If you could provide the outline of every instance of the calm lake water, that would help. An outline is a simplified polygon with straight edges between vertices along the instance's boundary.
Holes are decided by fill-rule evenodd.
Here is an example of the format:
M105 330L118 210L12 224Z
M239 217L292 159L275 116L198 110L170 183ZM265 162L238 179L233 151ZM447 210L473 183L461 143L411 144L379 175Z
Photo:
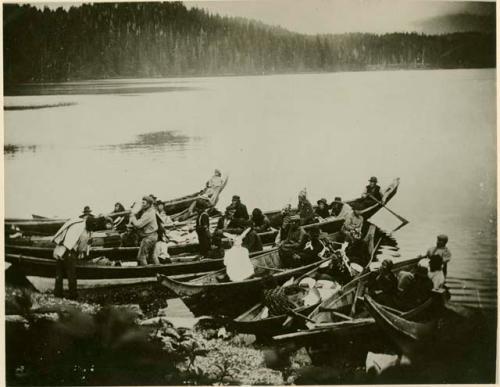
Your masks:
M396 177L401 177L400 191L389 206L411 222L395 234L403 257L412 257L434 244L437 233L448 233L453 260L449 268L449 281L455 301L487 308L496 307L497 280L496 239L496 120L495 69L475 70L364 72L324 74L152 80L116 80L47 85L43 88L30 88L26 92L39 95L5 97L5 176L7 217L29 217L33 214L66 217L79 215L84 205L90 205L96 213L110 211L117 200L127 205L148 192L167 199L199 190L216 167L230 175L230 181L219 202L219 207L224 209L233 194L239 194L249 208L275 209L296 201L296 193L305 186L311 199L342 197L348 199L359 195L370 176L376 175L383 187ZM392 216L383 209L373 220L388 231L398 225Z

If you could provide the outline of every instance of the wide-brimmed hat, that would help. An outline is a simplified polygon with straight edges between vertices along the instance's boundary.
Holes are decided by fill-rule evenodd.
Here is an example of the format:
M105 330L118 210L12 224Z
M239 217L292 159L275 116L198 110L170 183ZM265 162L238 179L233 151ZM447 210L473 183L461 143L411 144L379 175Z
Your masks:
M324 203L322 204L327 205L327 200L324 198L322 198L318 200L317 202L318 206L320 203Z
M377 183L378 181L377 177L373 176L369 179L369 182L373 182Z
M89 206L85 206L83 210L82 215L80 215L80 219L81 218L85 216L89 215L93 212L92 211Z

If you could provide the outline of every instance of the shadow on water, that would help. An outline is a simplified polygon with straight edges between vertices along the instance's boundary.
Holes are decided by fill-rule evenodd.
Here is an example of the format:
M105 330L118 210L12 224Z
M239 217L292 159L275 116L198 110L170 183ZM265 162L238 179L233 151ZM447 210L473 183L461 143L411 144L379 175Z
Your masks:
M63 103L52 104L36 105L17 105L4 106L4 110L7 111L32 110L39 109L53 108L58 107L62 107L73 106L77 104L76 102L65 102Z
M34 145L25 146L19 145L9 144L5 144L4 147L4 154L10 156L20 152L25 152L27 151L36 152L38 146Z
M103 149L134 150L140 149L155 150L161 150L170 147L180 147L182 148L189 143L193 141L199 141L200 137L192 137L179 133L176 131L161 131L157 132L146 133L137 135L136 140L132 142L113 145L109 145L98 148Z

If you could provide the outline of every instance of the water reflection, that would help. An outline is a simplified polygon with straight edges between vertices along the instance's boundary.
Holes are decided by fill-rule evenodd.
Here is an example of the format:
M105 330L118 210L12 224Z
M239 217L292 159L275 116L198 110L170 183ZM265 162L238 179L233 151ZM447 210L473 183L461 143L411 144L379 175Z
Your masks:
M56 84L25 84L14 87L6 88L5 93L6 96L21 96L52 95L103 95L107 94L112 95L158 93L172 92L193 91L200 90L200 88L189 86L177 86L165 85L164 83L158 84L147 84L135 83L131 84L113 83L101 82L103 83L90 83L76 84L72 83Z
M187 144L191 142L196 142L201 140L201 137L191 137L176 131L158 131L160 132L145 133L137 135L135 141L127 143L107 145L107 146L98 147L98 149L117 149L121 151L134 151L139 150L158 151L163 150L166 148L176 148L180 150L185 150Z

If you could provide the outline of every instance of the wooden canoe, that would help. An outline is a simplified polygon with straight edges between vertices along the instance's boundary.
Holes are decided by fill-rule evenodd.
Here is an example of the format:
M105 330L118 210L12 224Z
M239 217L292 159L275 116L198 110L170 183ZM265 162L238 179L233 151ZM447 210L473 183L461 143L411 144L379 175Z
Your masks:
M14 226L18 228L26 235L54 235L69 219L46 218L38 216L34 216L33 219L11 218L6 218L4 222L6 227ZM165 201L165 212L175 220L185 220L194 214L188 214L186 210L198 199L203 197L207 190L206 188L195 193L179 198ZM212 207L217 204L220 194L226 186L228 181L227 175L223 180L223 184L217 189L209 200Z
M403 354L410 358L414 358L421 351L435 340L436 325L438 321L419 322L413 321L406 315L399 315L385 308L370 297L366 295L365 300L366 307L376 323L387 336L399 347Z
M188 274L193 273L209 272L223 268L223 259L202 259L198 256L179 257L177 262L168 264L141 266L134 265L112 266L96 264L82 261L77 265L76 270L78 279L102 279L155 278L157 274L172 275ZM12 254L5 254L5 261L15 265L25 276L31 276L51 278L55 278L55 261L53 258L49 259ZM266 252L257 252L250 255L257 256Z
M28 255L34 257L39 257L48 258L52 257L53 245L47 246L47 241L43 240L39 246L35 240L27 242L19 241L13 239L9 240L7 239L5 247L7 253ZM105 256L111 259L118 257L121 259L135 259L138 251L138 247L124 247L111 246L107 247L92 247L90 254L92 257ZM330 218L321 222L303 226L306 230L312 227L320 227L321 231L331 234L340 231L344 222L343 218ZM169 249L170 255L186 254L184 253L194 254L199 251L199 247L198 243L187 243L173 246ZM383 197L382 202L387 203L397 192L399 185L399 178L396 178L383 192ZM263 245L273 244L279 231L272 228L270 230L259 234ZM376 203L365 208L361 212L366 220L378 211L382 206ZM279 216L280 211L270 211L265 213L270 218ZM229 248L232 244L226 238L223 242L225 248ZM98 240L101 246L106 243L107 239ZM350 203L356 202L352 200ZM359 201L362 199L355 199Z
M289 269L284 267L277 248L275 248L251 259L255 269L256 277L238 282L219 282L218 277L224 274L225 269L215 271L191 281L178 281L164 275L158 275L159 283L171 290L182 299L195 315L209 314L214 315L223 315L229 317L235 317L254 304L260 299L263 285L263 277L272 276L278 285L293 277L301 275L320 265L324 260L296 268Z
M307 317L315 322L314 326L307 330L281 335L274 336L273 339L281 342L290 341L311 344L321 343L325 341L323 340L341 337L350 337L375 328L375 320L365 311L359 308L352 308L363 298L362 295L368 281L376 272L368 272L355 278L344 286L338 293L327 299L314 309ZM402 270L409 270L417 265L420 258L411 259L394 263L393 270L396 273Z
M309 306L302 306L294 309L292 314L271 315L265 318L261 318L265 307L264 303L260 302L242 314L232 321L232 326L238 331L242 333L248 333L267 337L295 330L294 326L303 325L304 319L300 318L294 321L301 324L292 324L284 326L286 320L291 317L293 313L305 316L309 315L321 303ZM374 243L376 227L371 224L364 238L368 246L368 253L370 256L374 255L377 243ZM309 272L297 278L293 283L297 285L304 277L314 275L318 268L318 266Z

